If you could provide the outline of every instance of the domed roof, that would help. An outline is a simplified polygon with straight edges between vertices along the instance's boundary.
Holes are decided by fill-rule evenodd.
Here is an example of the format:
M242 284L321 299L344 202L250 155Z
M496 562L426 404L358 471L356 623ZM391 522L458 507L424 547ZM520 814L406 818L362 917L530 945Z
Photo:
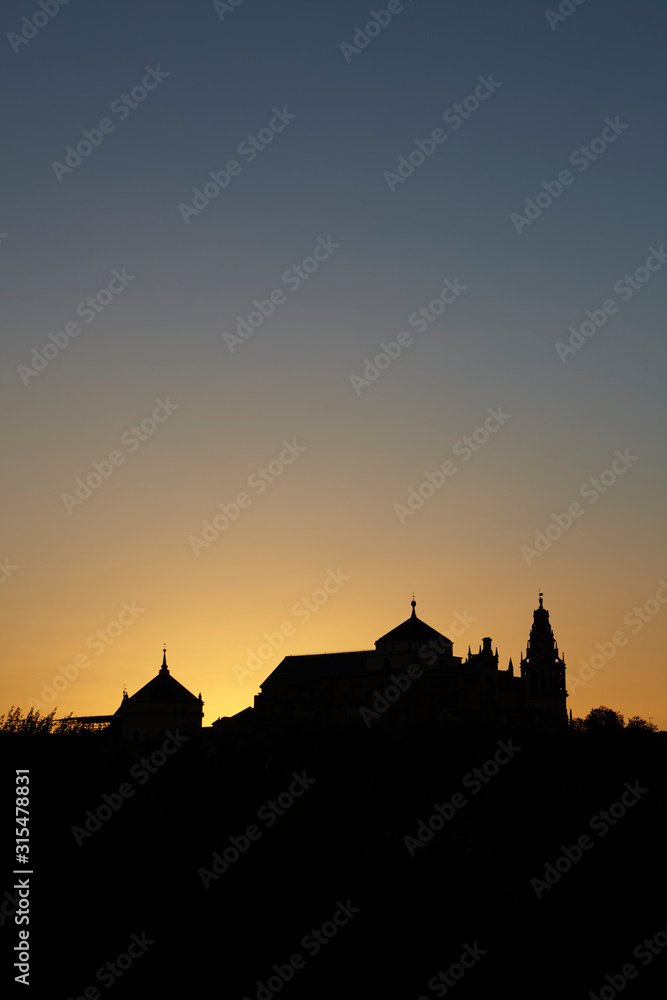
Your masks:
M412 609L411 617L378 639L375 644L376 648L381 644L398 642L417 643L422 643L437 639L451 645L453 642L417 617L415 611L416 603L414 598L411 603Z

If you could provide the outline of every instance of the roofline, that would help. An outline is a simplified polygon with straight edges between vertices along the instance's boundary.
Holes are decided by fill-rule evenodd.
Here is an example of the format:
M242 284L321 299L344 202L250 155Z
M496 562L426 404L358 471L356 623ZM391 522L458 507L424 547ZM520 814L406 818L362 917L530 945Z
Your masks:
M339 655L343 654L348 655L373 654L377 652L377 650L373 649L371 650L354 650L348 651L344 650L330 651L324 651L313 653L306 653L300 654L298 653L286 655L283 660L296 657L320 656L325 655Z

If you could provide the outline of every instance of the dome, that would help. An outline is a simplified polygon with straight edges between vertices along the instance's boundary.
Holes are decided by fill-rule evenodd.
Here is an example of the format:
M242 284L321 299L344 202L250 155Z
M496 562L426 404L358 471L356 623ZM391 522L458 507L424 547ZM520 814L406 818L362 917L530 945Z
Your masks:
M390 652L417 651L422 644L437 641L439 646L446 645L452 648L453 642L417 617L415 609L416 603L413 599L412 604L412 613L409 618L377 640L375 644L377 652Z

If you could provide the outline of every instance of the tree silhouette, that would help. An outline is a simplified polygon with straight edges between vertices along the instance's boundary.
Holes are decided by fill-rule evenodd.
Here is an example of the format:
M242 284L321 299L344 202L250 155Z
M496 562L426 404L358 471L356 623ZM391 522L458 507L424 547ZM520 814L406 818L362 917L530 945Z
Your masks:
M629 718L625 728L632 731L639 732L658 732L658 727L653 723L644 719L639 716L633 716Z
M624 716L605 706L601 706L591 710L585 718L572 718L570 728L576 732L583 733L603 733L610 734L617 733L622 730L634 733L655 733L659 731L655 724L641 717L636 715L629 718L627 724L624 721Z
M7 714L0 716L0 732L27 734L68 734L87 730L86 724L73 718L71 713L63 719L55 719L56 708L46 715L41 716L39 711L31 707L24 717L20 708L12 706Z
M624 727L624 716L605 706L600 706L589 712L584 721L585 730L588 732L598 732L603 731L607 733L616 732L620 732Z

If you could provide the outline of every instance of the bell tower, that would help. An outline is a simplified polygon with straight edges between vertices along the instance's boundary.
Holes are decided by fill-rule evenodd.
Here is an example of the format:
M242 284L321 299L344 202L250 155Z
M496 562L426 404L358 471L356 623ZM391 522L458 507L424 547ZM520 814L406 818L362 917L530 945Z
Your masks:
M564 657L560 656L549 620L549 613L543 606L543 594L539 593L539 607L533 612L533 620L525 656L521 658L521 676L526 686L526 701L529 712L540 728L567 725L567 719Z

